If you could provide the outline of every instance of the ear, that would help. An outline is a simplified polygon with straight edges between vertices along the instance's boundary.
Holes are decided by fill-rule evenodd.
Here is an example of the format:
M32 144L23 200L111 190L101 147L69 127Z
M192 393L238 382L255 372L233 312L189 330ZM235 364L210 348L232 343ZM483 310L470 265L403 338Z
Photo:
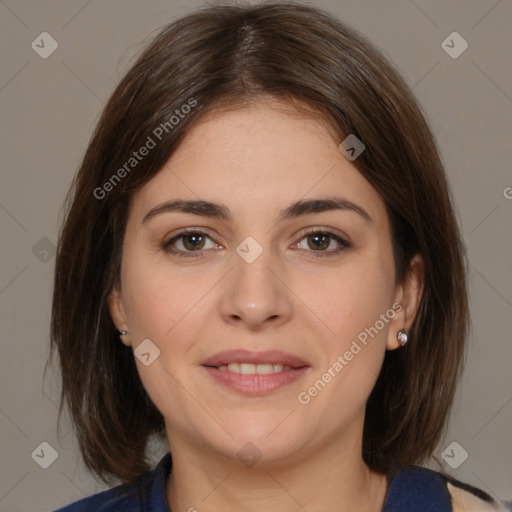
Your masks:
M118 284L115 284L112 288L107 299L108 307L112 320L117 329L124 330L129 332L128 326L126 320L126 315L120 290ZM131 345L129 334L120 337L123 344L127 346Z
M398 333L401 329L405 329L409 331L414 321L421 299L424 287L424 262L421 254L415 254L411 260L403 283L399 284L396 289L393 304L400 304L401 308L393 308L396 312L395 316L390 322L390 326L386 348L389 350L394 350L402 346L397 337Z

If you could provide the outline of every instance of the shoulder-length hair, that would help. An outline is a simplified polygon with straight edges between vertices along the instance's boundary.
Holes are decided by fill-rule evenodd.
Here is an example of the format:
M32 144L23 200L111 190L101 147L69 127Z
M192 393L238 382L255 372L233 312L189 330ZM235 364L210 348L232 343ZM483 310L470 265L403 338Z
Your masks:
M163 417L149 398L140 380L132 353L121 344L107 307L107 297L113 285L119 281L122 245L131 196L162 169L189 129L209 110L233 108L268 96L305 106L328 124L342 140L354 133L367 147L353 164L384 199L391 225L397 283L404 281L412 255L421 254L425 265L425 280L421 301L406 347L386 353L382 369L367 403L363 437L363 459L372 470L385 474L396 466L421 463L431 456L444 430L464 358L468 321L465 250L452 207L451 194L433 135L418 104L403 79L381 52L361 35L323 10L294 3L266 3L258 6L209 6L175 21L160 31L120 82L106 105L66 198L64 221L59 234L51 322L51 357L57 349L63 382L59 418L65 405L69 409L85 464L106 482L114 476L128 483L150 467L145 448L152 435L165 435ZM135 159L134 153L144 146L153 146L144 157Z

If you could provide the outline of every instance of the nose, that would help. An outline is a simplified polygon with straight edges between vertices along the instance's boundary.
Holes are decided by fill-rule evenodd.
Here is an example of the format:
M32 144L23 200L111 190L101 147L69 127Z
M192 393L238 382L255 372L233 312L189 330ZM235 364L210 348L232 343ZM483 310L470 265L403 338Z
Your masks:
M232 260L234 267L225 280L220 308L222 317L225 322L235 326L243 326L250 331L261 331L271 327L281 326L290 320L293 310L292 293L287 286L283 270L276 259L271 257L270 250L264 250L256 260L249 263L235 253Z

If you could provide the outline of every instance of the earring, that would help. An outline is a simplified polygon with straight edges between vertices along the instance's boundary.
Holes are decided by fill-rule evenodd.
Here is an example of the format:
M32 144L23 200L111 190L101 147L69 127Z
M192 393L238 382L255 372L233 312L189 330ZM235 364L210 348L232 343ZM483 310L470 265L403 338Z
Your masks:
M117 329L117 332L122 336L128 334L128 331L123 330L119 329Z
M402 329L398 332L397 337L403 347L407 342L408 340L408 335L406 330L404 329Z

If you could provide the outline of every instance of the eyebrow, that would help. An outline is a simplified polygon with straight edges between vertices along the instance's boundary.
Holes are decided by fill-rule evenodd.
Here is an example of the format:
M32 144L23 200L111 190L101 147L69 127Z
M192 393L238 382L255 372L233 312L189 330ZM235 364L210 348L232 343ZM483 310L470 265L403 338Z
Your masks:
M353 212L359 215L368 223L373 224L372 218L363 208L352 202L340 197L327 197L329 198L300 200L292 204L285 209L280 211L278 218L278 223L305 215L330 211L346 211ZM205 200L190 200L176 199L158 205L151 209L143 218L142 223L145 223L156 216L164 213L175 212L186 213L228 221L231 219L230 210L226 205Z

